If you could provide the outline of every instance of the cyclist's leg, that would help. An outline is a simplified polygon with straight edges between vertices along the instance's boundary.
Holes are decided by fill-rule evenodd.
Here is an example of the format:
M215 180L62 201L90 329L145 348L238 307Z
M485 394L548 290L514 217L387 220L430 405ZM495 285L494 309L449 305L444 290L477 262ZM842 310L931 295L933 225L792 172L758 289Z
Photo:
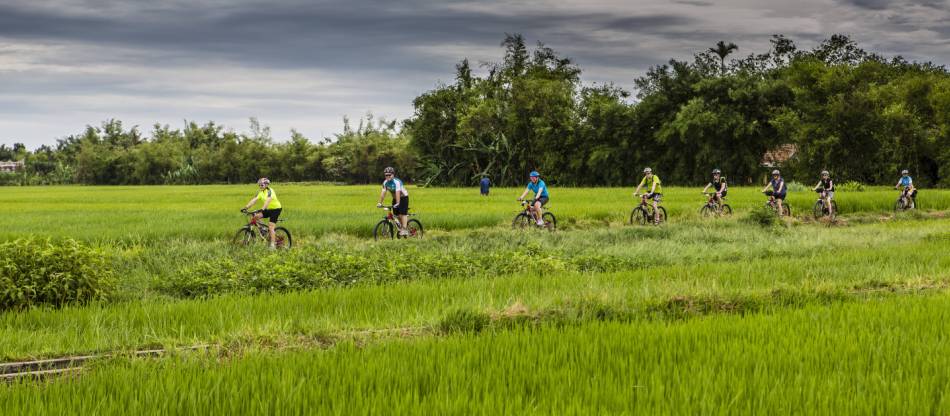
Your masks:
M780 217L783 216L783 208L784 198L780 198L776 197L775 199L778 209L778 214Z
M540 199L536 199L534 202L534 212L536 223L541 224L543 224L543 220L542 214L543 216L542 205Z
M268 225L270 241L271 246L276 246L276 235L275 230L276 226L276 222L269 222Z
M655 194L657 193L652 193L651 196L653 209L654 217L654 222L657 223L659 222L659 218L658 203L659 195Z
M833 215L834 213L834 206L832 202L834 196L834 192L826 192L826 202L825 202L829 212L829 214Z

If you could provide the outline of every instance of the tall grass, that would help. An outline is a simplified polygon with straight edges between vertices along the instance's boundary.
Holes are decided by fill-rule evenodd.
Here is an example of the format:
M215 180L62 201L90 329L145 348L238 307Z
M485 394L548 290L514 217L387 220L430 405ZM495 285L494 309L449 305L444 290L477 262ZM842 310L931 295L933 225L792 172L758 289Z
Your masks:
M220 360L215 357L185 356L158 361L121 360L100 366L74 380L60 380L39 385L17 384L0 389L0 405L5 414L43 413L48 414L245 414L353 413L420 414L611 414L626 413L649 414L814 414L942 414L950 412L950 377L950 344L945 339L950 329L950 297L943 295L924 298L911 297L827 306L818 305L779 313L744 316L729 315L674 322L645 321L594 323L572 327L530 327L508 331L408 340L392 340L368 346L345 344L326 351L262 352Z

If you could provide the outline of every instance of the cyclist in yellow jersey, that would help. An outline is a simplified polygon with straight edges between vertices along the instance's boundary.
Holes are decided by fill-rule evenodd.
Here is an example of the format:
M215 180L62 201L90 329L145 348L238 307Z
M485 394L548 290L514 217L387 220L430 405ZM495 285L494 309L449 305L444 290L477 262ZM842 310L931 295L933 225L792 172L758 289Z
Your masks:
M653 199L654 223L659 225L659 213L657 207L662 199L662 195L661 180L655 175L653 173L651 168L647 167L643 170L644 176L634 193L634 197L641 197L645 199ZM638 194L642 188L648 192L642 195Z
M255 214L255 218L260 219L266 216L269 220L268 224L270 240L271 241L270 248L276 249L276 241L275 228L282 209L281 203L278 199L275 191L269 187L271 181L267 178L260 178L258 182L259 188L258 194L247 203L241 212L245 212L251 207L256 204L258 200L263 201L262 211Z

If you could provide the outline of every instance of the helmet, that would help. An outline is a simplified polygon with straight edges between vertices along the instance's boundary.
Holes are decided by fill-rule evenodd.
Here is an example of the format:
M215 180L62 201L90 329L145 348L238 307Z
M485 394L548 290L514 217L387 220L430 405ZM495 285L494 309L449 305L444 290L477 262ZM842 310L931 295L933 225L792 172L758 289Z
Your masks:
M652 173L652 169L649 167L645 167L647 168L644 168L643 172L644 174L648 173Z
M777 169L775 170L773 170L771 174L774 175L780 175L780 171Z
M904 175L908 175L909 173L909 171L905 169L901 171L901 174Z
M395 169L392 167L386 167L383 172L385 174L395 174Z
M825 170L821 171L820 175L823 176L830 176L830 175L829 171Z
M536 171L532 171L529 173L529 177L540 177L540 174Z
M258 185L262 185L266 186L270 184L270 180L268 178L264 177L263 177L258 180Z
M712 171L712 174L721 174L721 170L717 168Z

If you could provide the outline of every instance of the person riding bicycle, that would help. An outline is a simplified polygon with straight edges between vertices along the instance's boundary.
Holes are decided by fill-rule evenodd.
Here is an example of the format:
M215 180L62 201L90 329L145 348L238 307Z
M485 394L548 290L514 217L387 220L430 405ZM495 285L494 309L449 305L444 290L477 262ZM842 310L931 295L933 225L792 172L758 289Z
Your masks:
M648 199L652 199L653 203L652 203L654 215L654 223L658 225L659 223L659 212L657 208L659 203L662 201L662 194L661 181L659 177L653 174L652 169L647 167L643 170L644 176L634 193L634 197L641 197L644 202ZM640 195L639 193L642 187L650 192Z
M784 211L782 206L787 195L787 187L785 182L781 175L780 171L776 169L772 171L772 178L768 184L763 188L762 192L766 192L769 187L772 186L772 192L771 197L774 198L777 204L778 211L778 215L782 216Z
M398 235L404 236L409 235L408 227L409 195L402 181L395 177L395 169L392 167L386 167L383 172L385 179L382 185L382 189L377 207L381 207L387 191L391 193L393 198L392 202L393 212L398 217L401 227Z
M817 185L812 190L824 195L822 197L830 215L834 215L833 211L834 207L832 203L835 193L835 188L833 180L830 178L830 174L827 170L823 170L820 174L820 179Z
M519 202L524 201L525 196L530 192L534 194L534 197L532 203L534 210L535 219L538 226L544 226L544 222L542 218L543 211L542 213L543 206L547 204L549 199L548 189L545 182L540 179L540 175L537 171L533 171L528 174L530 180L521 196L517 199Z
M913 184L912 178L909 174L908 170L904 169L901 173L902 176L895 187L895 189L903 188L901 193L901 197L904 198L909 197L909 202L911 208L915 207L917 190Z
M702 193L705 194L711 186L716 193L712 196L720 208L723 204L722 198L726 197L728 190L726 177L721 175L721 170L717 168L712 171L712 180L703 189Z
M268 217L268 225L270 241L270 248L276 248L276 237L275 230L278 219L282 210L282 206L277 197L276 193L270 186L270 179L263 177L258 180L259 191L257 195L251 199L241 211L245 212L259 200L263 202L262 210L253 215L258 220L264 217Z

